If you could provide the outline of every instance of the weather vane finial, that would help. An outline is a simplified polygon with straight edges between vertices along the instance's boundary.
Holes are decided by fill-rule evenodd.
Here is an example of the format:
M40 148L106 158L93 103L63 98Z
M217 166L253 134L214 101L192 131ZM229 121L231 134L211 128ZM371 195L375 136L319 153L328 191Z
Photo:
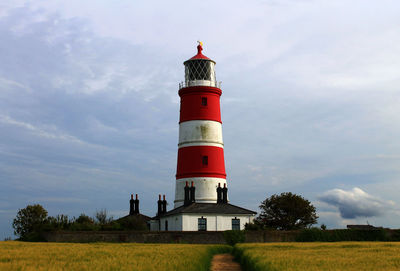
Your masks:
M203 43L202 42L198 40L199 41L197 41L199 45L197 46L198 52L198 54L201 54L201 51L204 49L202 47Z

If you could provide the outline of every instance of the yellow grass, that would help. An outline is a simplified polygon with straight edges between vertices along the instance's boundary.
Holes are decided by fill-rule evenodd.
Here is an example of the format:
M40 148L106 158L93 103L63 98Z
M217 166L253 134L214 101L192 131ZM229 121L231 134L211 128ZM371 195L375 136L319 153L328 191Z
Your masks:
M325 270L323 271L336 270L356 271L365 270L383 270L387 271L396 270L400 270L400 243L388 242L339 242L335 243L278 243L256 244L237 244L235 253L242 254L242 261L247 262L247 265L254 270L286 270L290 271L305 270L309 271L318 270Z
M0 270L127 270L148 271L155 270L159 271L178 270L206 270L209 263L210 254L210 250L226 250L226 246L197 245L175 244L143 244L127 243L123 244L103 243L78 244L74 243L28 243L22 242L9 241L5 242L0 242Z

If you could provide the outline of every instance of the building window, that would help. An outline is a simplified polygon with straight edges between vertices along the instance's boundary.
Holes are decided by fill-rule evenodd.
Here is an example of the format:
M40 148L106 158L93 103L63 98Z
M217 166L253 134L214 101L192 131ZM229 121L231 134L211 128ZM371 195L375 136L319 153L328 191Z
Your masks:
M200 218L198 218L198 231L206 231L207 229L207 219L202 217Z
M168 220L166 220L165 223L165 231L168 231Z
M233 220L232 218L232 230L240 230L240 219L237 219L236 216Z
M203 156L202 158L202 162L203 166L207 166L208 164L208 156Z
M207 106L207 97L202 97L202 106Z

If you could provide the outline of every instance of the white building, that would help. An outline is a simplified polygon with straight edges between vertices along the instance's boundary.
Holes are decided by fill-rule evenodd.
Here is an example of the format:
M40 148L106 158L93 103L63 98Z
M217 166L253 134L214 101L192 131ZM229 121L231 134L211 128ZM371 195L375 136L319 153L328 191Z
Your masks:
M170 211L166 211L166 199L161 200L161 195L158 202L158 215L149 222L150 230L155 231L215 231L238 230L244 230L245 224L253 222L256 212L233 205L228 203L227 194L228 188L218 186L215 191L217 203L208 203L196 202L196 189L193 184L190 188L187 183L184 189L184 199L182 205Z
M174 209L160 216L160 231L214 231L237 230L243 230L246 223L252 222L256 213L234 205L221 203L222 204L208 203L193 203L187 206L182 206Z

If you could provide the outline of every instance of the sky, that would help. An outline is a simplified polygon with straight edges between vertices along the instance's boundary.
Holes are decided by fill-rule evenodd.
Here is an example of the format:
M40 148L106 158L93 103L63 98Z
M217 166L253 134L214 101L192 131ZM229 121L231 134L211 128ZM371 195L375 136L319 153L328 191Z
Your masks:
M128 214L130 194L139 194L141 214L155 216L158 194L165 194L172 209L174 196L178 135L179 104L178 85L184 78L183 62L196 54L196 40L203 41L204 54L216 61L217 80L222 82L221 104L227 178L231 203L259 212L259 203L271 195L286 192L296 193L309 200L317 208L318 222L330 228L344 228L348 224L369 224L400 229L400 105L400 5L398 1L336 0L173 1L37 0L0 0L0 240L13 235L12 221L19 209L35 203L43 205L50 215L66 214L72 217L84 213L90 216L103 209L116 218Z

